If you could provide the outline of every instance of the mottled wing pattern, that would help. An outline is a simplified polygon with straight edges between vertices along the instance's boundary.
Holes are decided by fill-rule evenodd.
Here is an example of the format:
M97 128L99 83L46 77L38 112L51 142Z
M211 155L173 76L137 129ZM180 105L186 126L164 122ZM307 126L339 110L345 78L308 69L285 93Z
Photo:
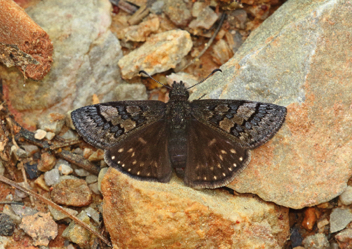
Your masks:
M83 137L85 141L94 146L105 149L109 148L118 142L124 139L127 135L132 134L141 128L147 125L155 122L163 118L165 114L165 103L158 101L120 101L118 102L112 102L87 106L74 110L71 115L73 123L78 133Z
M194 119L190 121L188 141L188 154L184 179L185 184L194 188L215 188L223 186L232 181L250 161L250 150L242 148L239 144L230 140L225 134L214 129Z
M217 130L233 136L229 136L229 138L238 143L244 148L248 148L253 149L263 144L275 135L284 122L287 111L285 107L280 106L273 104L240 100L196 100L191 103L192 109L192 116L201 122Z
M130 175L130 176L139 180L165 182L169 182L172 174L172 169L167 149L167 138L166 123L163 119L152 124L146 126L131 135L126 139L105 150L105 160L109 166L113 167L126 174Z

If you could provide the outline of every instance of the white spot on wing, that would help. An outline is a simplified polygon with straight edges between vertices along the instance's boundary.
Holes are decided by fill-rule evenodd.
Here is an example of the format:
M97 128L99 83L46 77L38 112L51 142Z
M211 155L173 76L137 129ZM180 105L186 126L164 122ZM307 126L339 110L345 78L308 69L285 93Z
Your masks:
M124 148L121 148L117 151L120 153L124 151Z
M147 143L143 138L139 137L138 139L141 143L146 144Z
M133 153L133 148L130 148L127 152L131 153L132 151Z
M216 141L216 139L215 138L211 140L208 144L209 147L213 145Z
M111 159L114 160L115 158L115 156L112 156Z
M232 165L235 167L237 167L237 164L235 163Z
M236 154L236 150L235 149L231 149L230 152L234 154Z
M243 161L243 157L240 157L239 160L242 161Z

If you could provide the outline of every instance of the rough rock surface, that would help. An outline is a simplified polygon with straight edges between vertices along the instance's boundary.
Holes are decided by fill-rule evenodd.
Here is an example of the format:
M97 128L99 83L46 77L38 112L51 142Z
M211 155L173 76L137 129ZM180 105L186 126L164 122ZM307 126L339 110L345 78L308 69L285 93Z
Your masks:
M130 79L138 75L139 71L143 70L152 75L159 72L163 72L171 68L175 68L184 56L188 54L192 47L192 42L190 34L186 31L180 30L172 30L150 36L142 46L120 59L118 63L122 73L122 77L126 79Z
M258 198L248 195L234 196L223 190L208 190L198 191L185 186L176 176L167 184L138 181L123 174L114 169L110 168L104 178L102 184L102 190L104 197L103 215L105 224L110 234L114 246L121 248L220 248L282 248L284 242L289 234L288 217L288 209L264 202Z
M343 192L352 173L352 129L351 88L352 72L351 68L352 48L352 2L340 1L298 1L288 1L283 5L258 28L249 37L231 60L222 67L223 73L217 73L203 84L199 85L191 98L196 99L206 92L209 98L236 99L245 99L279 104L288 107L288 112L285 124L270 142L254 150L252 154L252 160L248 166L229 186L238 192L256 194L267 201L271 201L284 206L298 209L308 206L313 206L330 200Z
M54 112L65 114L68 110L91 104L93 93L103 102L114 100L112 91L121 80L117 62L123 56L118 39L108 30L111 23L111 3L107 0L81 0L75 1L65 0L53 1L41 1L26 10L30 17L48 33L54 45L53 64L52 69L44 79L40 81L24 80L20 72L15 69L10 69L0 66L0 74L3 81L4 94L11 111L19 122L27 127L34 128L38 119L45 116L49 113Z

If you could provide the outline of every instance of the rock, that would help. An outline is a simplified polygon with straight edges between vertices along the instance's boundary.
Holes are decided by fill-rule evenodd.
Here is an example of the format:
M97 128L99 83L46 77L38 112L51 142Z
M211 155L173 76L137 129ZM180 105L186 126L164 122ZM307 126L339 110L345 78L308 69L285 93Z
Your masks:
M22 218L25 216L31 216L37 213L38 211L29 207L21 205L11 204L11 207L14 213Z
M96 94L102 102L113 100L112 91L121 80L118 68L117 62L122 56L121 48L118 40L111 32L109 28L111 23L111 3L107 0L96 1L92 0L80 0L76 1L64 0L56 0L52 1L38 1L25 10L32 19L44 29L50 37L55 48L53 56L54 61L51 70L42 81L33 81L24 79L19 72L8 69L3 66L0 67L0 75L4 82L4 89L6 89L6 99L12 109L17 121L33 129L37 121L48 114L54 112L66 115L67 110L72 110L91 103L91 95Z
M57 134L61 131L62 128L65 123L65 119L64 121L65 116L61 114L57 113L51 113L45 117L40 118L38 121L38 125L41 130L45 130L47 132L51 132ZM43 133L42 135L43 139L46 135L46 132L45 134Z
M94 209L91 207L89 207L84 210L87 214L89 218L90 217L92 219L98 224L100 223L100 216L99 212L98 212Z
M99 186L98 187L98 182L93 183L88 185L91 191L96 194L99 195L100 195Z
M122 77L126 79L131 79L135 76L137 76L140 70L144 70L148 73L152 75L156 73L163 72L171 68L174 68L191 49L192 45L192 41L190 35L187 31L179 30L171 30L151 36L142 46L120 59L118 63L122 73Z
M44 177L45 182L47 186L52 186L58 183L59 182L60 174L58 169L55 168L49 171L45 172Z
M38 146L32 145L21 145L21 146L26 152L28 156L32 156L37 152L39 152L39 150Z
M340 248L344 249L348 249L352 247L352 229L346 229L342 231L335 235L335 238L338 243L339 247Z
M319 231L319 233L323 233L326 226L327 224L328 226L329 222L327 218L326 218L319 220L317 223L317 227Z
M41 159L37 167L39 171L45 172L50 170L54 167L56 163L56 159L55 156L47 152L46 152L41 155Z
M35 181L35 184L42 188L43 189L47 191L50 191L50 189L46 184L44 178L44 174L40 175Z
M98 176L98 188L101 193L101 184L103 179L109 168L107 167L105 167L101 169Z
M326 234L315 234L305 238L303 241L304 248L315 249L329 249L330 245L325 235Z
M293 248L295 248L301 245L302 245L303 238L300 230L300 226L298 225L294 225L291 229L290 240Z
M304 220L302 222L302 226L307 230L311 231L313 228L316 222L316 217L315 208L307 208L304 213Z
M85 181L89 184L93 183L98 182L98 177L94 175L88 175L85 180L87 180Z
M88 159L89 161L94 162L102 160L104 160L104 151L101 149L99 149L97 150L90 155Z
M17 161L18 160L23 159L28 157L28 155L26 151L14 145L12 146L11 147L11 151L10 153L14 155Z
M234 28L238 29L242 29L242 30L246 28L247 17L247 13L245 10L241 9L237 9L228 13L228 17L227 20L231 27Z
M47 132L46 136L45 137L50 141L55 137L55 133L51 132Z
M15 195L14 199L16 200L20 200L28 196L28 194L17 189L15 189ZM17 184L27 189L32 189L30 185L26 182L21 182L17 183Z
M219 248L281 248L289 235L288 216L288 209L277 206L271 203L265 203L258 198L246 195L240 196L234 196L223 190L195 190L185 186L176 176L167 184L135 180L110 167L101 184L104 198L103 211L104 223L110 234L113 245L119 248L157 248L161 245L166 248L210 248L215 246Z
M82 228L81 226L77 225L72 221L68 227L63 231L62 236L72 242L77 244L82 248L89 248L90 243L91 235L87 230ZM89 217L87 216L86 212L82 211L77 217L79 219L93 228L91 229L95 229L95 228L91 223Z
M72 121L71 114L73 110L71 110L66 113L65 124L66 126L73 130L75 130L75 128Z
M8 205L4 205L2 212L10 217L14 223L19 224L21 223L22 218L20 216L16 215L12 208Z
M20 227L27 234L32 237L34 246L48 246L49 242L57 237L58 231L58 226L52 218L50 213L45 213L39 212L35 214L23 217Z
M5 168L2 161L0 159L0 175L4 175L5 172Z
M81 177L85 177L91 174L87 171L83 169L79 168L74 170L77 175Z
M352 213L350 209L334 208L330 215L330 233L334 233L339 231L345 228L352 220Z
M12 236L15 228L15 224L9 215L8 215L4 213L0 213L0 236Z
M91 155L95 152L91 149L89 148L84 148L83 153L83 157L86 159L88 159L90 155Z
M159 1L155 1L150 8L150 11L155 14L161 14L162 12L162 10L164 5L164 1L162 0L157 0Z
M61 137L64 139L69 140L75 140L79 139L79 138L78 134L72 131L73 130L68 130L68 131L64 133Z
M122 31L125 32L125 40L127 41L144 42L149 35L158 31L159 27L160 24L159 19L156 15L155 17L142 22L138 25L129 26Z
M178 82L182 81L185 85L186 87L190 87L194 85L199 82L198 78L194 76L184 72L179 72L177 73L173 73L167 76L166 78L167 82L170 86L172 85L174 81Z
M339 200L340 200L342 204L347 205L351 205L352 203L352 188L351 186L347 186L346 190L339 196Z
M39 129L37 130L36 131L34 137L36 139L40 140L44 139L47 133L45 130Z
M120 101L127 100L147 100L148 98L147 92L146 91L146 87L142 84L121 84L117 86L114 92L115 92L115 99Z
M217 64L221 65L225 63L233 56L233 52L232 47L231 49L229 45L224 39L220 39L220 40L216 42L214 46L212 48L212 58Z
M164 2L163 11L176 26L185 26L188 24L192 17L191 13L183 0L165 0Z
M2 236L0 236L0 249L5 249L9 247L12 243L11 244L12 240L10 238Z
M352 46L352 23L349 9L352 5L343 1L307 2L302 0L286 2L258 28L254 30L232 59L222 66L223 73L217 73L201 84L195 87L190 99L197 99L206 93L206 98L239 99L267 102L285 106L288 110L285 123L278 133L267 143L252 151L252 159L247 167L227 186L240 193L253 193L265 200L296 209L320 204L339 196L346 188L348 179L352 177L352 142L350 138L352 133L351 119L349 117L351 101L350 86L346 79L352 78L352 70L340 70L345 67L346 58L352 58L352 51L348 50L345 55L340 52ZM346 20L333 26L326 20Z
M71 166L70 167L70 163L62 159L59 159L56 164L55 167L56 168L57 168L62 175L68 175L74 172L73 171L73 170Z
M53 219L57 221L60 220L62 220L69 217L67 215L62 213L56 209L52 207L49 204L48 208L50 212L53 217ZM61 207L65 210L74 216L76 216L78 213L78 211L77 211L69 208Z
M92 196L91 191L85 181L80 179L65 179L56 184L51 192L51 197L54 202L58 204L62 204L62 205L79 207L89 205L92 200Z
M209 7L205 7L198 13L197 14L197 18L191 22L188 26L193 29L201 28L208 29L209 29L214 25L218 18L218 15Z

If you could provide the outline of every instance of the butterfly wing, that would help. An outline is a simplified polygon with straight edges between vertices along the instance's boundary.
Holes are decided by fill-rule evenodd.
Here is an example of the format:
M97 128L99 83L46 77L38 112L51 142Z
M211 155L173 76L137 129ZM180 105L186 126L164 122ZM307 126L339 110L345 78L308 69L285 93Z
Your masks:
M250 162L250 151L243 148L237 143L228 138L224 133L216 130L194 119L191 119L189 128L187 161L185 171L184 181L186 185L195 188L216 188L224 186L233 180L236 175L240 173L243 168Z
M105 150L105 160L109 166L113 167L126 174L139 180L169 182L172 175L172 170L167 150L167 141L166 122L163 120L159 120L140 129L126 139L119 142L112 147Z
M85 141L94 146L99 148L106 149L112 146L145 126L156 122L164 117L165 113L165 103L158 101L118 101L87 106L74 110L71 115L73 123L78 133L82 136Z
M196 100L191 103L192 109L192 116L202 123L211 127L228 136L243 147L253 149L263 144L275 135L284 122L287 111L285 107L267 103L255 102L240 100Z

